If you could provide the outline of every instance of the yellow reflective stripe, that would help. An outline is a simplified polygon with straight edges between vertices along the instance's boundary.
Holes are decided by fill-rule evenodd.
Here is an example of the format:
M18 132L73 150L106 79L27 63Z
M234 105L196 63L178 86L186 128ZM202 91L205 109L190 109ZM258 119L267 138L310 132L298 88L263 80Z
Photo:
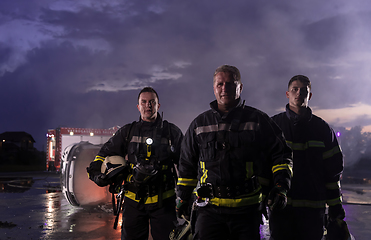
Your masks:
M194 129L196 135L203 133L209 133L219 131L229 131L231 128L231 124L229 123L220 123L219 125L217 124L205 126L201 126ZM259 123L253 122L243 122L245 123L240 123L238 131L251 130L258 130L259 128Z
M206 182L206 180L208 176L207 174L208 170L206 169L205 168L205 162L200 161L200 166L203 173L203 174L200 179L200 182L201 184Z
M253 162L246 162L246 178L249 179L254 175L253 168Z
M133 175L131 174L129 174L127 178L127 182L131 182L133 179Z
M309 148L310 147L325 147L325 146L324 142L320 141L308 141Z
M250 205L257 204L261 202L263 197L261 193L258 194L254 196L242 198L235 199L217 198L213 198L209 200L209 204L210 203L213 205L224 207L241 207Z
M292 176L292 167L290 165L286 164L278 164L280 165L276 165L272 167L272 172L274 173L281 170L285 170L291 173Z
M192 179L182 178L178 178L178 180L177 185L190 186L196 186L197 184L197 179Z
M342 197L340 196L334 199L330 199L326 201L329 206L332 206L342 203Z
M263 186L270 186L270 180L266 178L260 177L258 177L258 179L259 183Z
M175 191L174 188L163 193L162 198L165 199L171 197L175 195ZM146 204L157 203L158 201L158 195L154 195L156 196L148 197L145 203ZM134 201L138 202L140 201L135 199L136 195L134 192L128 191L126 192L125 193L125 197L127 197Z
M287 199L287 204L290 205L292 205L294 207L300 207L317 208L325 208L326 206L326 201L324 200L317 201L309 200L293 200L290 198Z
M294 143L290 141L286 141L289 146L292 150L305 150L309 148L310 147L325 147L325 146L324 142L320 141L309 141L305 143Z
M336 181L338 182L326 183L326 185L325 185L327 189L332 190L336 189L340 189L340 181Z
M342 151L341 150L339 146L337 146L332 149L328 151L323 153L323 159L325 159L329 158L338 153Z
M104 162L105 158L101 156L97 155L94 160L95 161L100 161Z

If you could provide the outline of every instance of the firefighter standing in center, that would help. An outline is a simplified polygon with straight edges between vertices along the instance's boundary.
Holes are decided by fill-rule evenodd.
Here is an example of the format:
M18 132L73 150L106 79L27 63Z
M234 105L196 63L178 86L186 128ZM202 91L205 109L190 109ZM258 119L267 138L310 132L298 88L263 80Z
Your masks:
M286 143L281 131L275 123L264 113L254 108L244 105L240 98L242 87L240 72L235 66L224 65L216 69L213 80L213 87L216 100L210 103L211 109L201 114L194 119L186 133L182 144L179 168L177 211L179 217L183 215L187 216L193 190L195 187L198 205L195 227L194 239L208 240L229 239L260 240L259 227L262 220L262 216L259 206L262 201L262 187L257 178L260 173L270 171L273 176L274 185L268 196L269 205L274 211L285 206L286 199L285 195L290 186L292 162L292 152Z
M303 75L296 75L290 79L286 93L289 102L286 106L286 111L278 114L272 117L282 130L289 145L293 151L293 177L290 191L288 193L288 202L287 206L284 210L270 213L270 218L271 240L321 240L323 236L324 219L326 204L329 206L328 211L330 221L335 221L342 222L345 216L345 212L341 203L340 177L343 170L343 156L334 132L324 120L314 115L308 105L309 101L312 96L310 79Z
M140 121L128 124L118 130L112 138L104 144L95 159L88 168L89 178L102 187L110 183L105 174L100 172L102 163L110 156L119 156L124 157L127 162L127 166L122 173L125 177L125 195L123 209L123 222L121 235L121 239L128 240L144 240L149 238L149 224L151 227L151 235L154 240L161 240L168 239L169 234L175 227L176 220L175 203L176 172L175 167L178 164L180 152L180 145L183 138L183 134L179 128L173 124L163 120L158 113L158 108L160 107L159 100L157 93L153 88L147 87L142 89L138 96L138 103L137 107L141 115Z

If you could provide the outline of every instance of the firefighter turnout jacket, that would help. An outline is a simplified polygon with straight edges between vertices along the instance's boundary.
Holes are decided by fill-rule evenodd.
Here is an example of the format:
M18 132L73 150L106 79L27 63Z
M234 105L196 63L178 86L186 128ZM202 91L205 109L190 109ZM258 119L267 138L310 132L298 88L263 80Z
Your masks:
M179 161L180 151L180 147L183 135L180 129L174 124L162 120L161 116L158 114L156 121L152 122L140 121L125 125L121 128L104 144L91 165L96 165L100 167L106 157L118 155L124 157L127 162L125 184L125 204L131 204L136 205L142 200L146 208L150 209L158 207L162 200L175 196L175 191L177 175L175 168Z
M293 176L291 184L291 188L287 195L288 199L288 205L295 207L325 208L327 203L330 207L341 203L340 179L343 169L343 156L334 132L324 120L314 115L308 106L304 114L298 115L289 109L289 105L286 105L286 111L272 117L284 133L287 142L293 151Z
M274 183L278 183L288 189L290 185L292 162L292 152L286 143L281 131L275 123L264 113L254 108L247 106L239 98L239 104L223 116L217 111L217 100L210 103L211 109L201 114L194 119L186 133L182 146L179 166L178 195L181 199L188 201L196 185L202 186L206 185L211 186L212 196L208 202L213 205L224 207L243 207L260 203L262 199L262 182L261 174L268 171L273 179Z

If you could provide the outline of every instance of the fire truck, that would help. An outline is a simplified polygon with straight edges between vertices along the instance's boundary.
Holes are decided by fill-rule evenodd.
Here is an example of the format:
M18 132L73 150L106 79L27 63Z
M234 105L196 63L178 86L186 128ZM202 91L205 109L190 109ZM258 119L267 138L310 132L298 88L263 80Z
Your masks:
M97 145L105 143L109 138L113 136L115 132L119 129L119 125L111 128L105 129L81 128L64 127L60 127L55 129L48 129L47 134L47 144L46 169L49 171L60 171L61 165L62 154L65 148L73 144L79 143L85 141Z

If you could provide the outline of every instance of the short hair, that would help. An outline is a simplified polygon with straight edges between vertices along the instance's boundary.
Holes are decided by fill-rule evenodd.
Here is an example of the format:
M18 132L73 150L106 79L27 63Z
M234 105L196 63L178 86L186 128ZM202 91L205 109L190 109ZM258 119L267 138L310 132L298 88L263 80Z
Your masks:
M235 81L236 81L241 84L241 77L240 72L237 67L229 65L222 65L217 68L214 73L213 79L215 82L215 77L218 73L222 72L229 73L231 78Z
M157 92L151 87L144 87L140 92L138 95L138 103L139 101L139 100L141 93L148 92L155 93L156 96L159 102L159 98Z
M311 89L311 82L307 76L301 75L297 75L293 77L292 77L289 82L288 85L288 89L292 83L292 82L297 81L299 81L304 84Z

